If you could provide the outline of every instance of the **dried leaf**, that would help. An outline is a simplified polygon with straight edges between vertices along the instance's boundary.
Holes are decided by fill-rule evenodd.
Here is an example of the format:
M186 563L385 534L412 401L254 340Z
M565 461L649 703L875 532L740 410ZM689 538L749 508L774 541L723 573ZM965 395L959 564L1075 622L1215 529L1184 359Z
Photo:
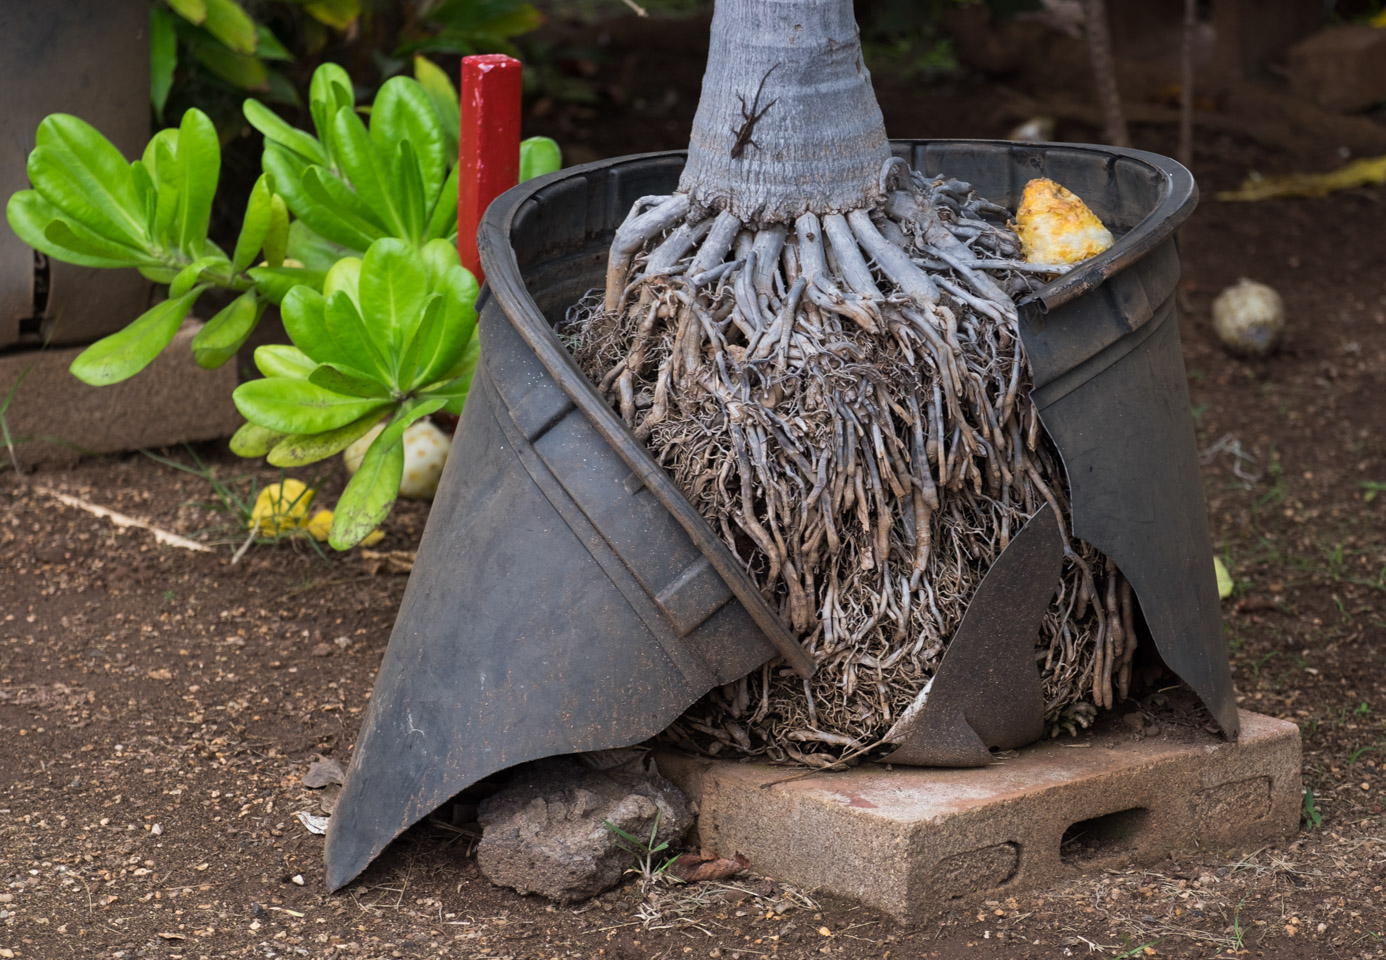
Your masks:
M412 572L417 552L400 550L386 551L377 551L366 549L360 549L358 554L364 562L363 565L369 575L377 575L383 572L395 574Z
M303 785L309 788L316 789L325 787L331 784L345 784L345 773L335 760L323 758L319 758L310 764L302 780Z
M749 861L739 853L732 859L721 858L714 851L702 850L697 853L682 854L669 865L668 872L675 877L685 882L723 881L735 877L749 866Z
M327 831L330 818L326 816L316 816L306 811L300 811L295 814L297 818L310 833L317 835L325 835Z

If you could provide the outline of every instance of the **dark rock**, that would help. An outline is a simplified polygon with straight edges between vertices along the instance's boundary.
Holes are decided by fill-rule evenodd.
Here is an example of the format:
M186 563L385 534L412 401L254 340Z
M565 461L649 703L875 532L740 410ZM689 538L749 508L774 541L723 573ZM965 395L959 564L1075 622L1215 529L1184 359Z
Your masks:
M589 898L617 884L626 871L637 864L637 856L606 821L643 841L649 838L658 816L659 825L654 844L677 842L694 823L687 797L674 784L638 763L597 770L575 758L556 758L537 762L524 768L510 785L481 803L477 815L484 832L477 850L478 868L492 883L566 902ZM655 854L656 866L671 854Z

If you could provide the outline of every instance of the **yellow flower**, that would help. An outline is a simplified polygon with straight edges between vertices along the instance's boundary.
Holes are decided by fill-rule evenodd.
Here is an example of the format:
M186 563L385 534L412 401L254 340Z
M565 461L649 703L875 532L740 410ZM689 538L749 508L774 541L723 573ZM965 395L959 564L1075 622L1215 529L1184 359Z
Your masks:
M315 492L299 480L289 479L281 483L271 484L262 489L256 499L249 524L264 536L273 536L287 532L303 525Z

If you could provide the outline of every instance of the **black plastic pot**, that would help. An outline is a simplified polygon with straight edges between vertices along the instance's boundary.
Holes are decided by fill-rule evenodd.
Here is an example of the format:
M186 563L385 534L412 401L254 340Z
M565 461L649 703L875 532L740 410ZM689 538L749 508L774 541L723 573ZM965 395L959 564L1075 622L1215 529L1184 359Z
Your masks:
M527 759L636 744L661 730L707 690L797 648L713 531L685 500L577 368L551 327L588 290L601 285L610 237L637 197L672 192L683 164L682 152L630 157L573 168L510 190L489 209L478 238L488 281L481 303L482 358L327 838L328 884L334 889L350 881L399 833L471 783ZM1023 306L1022 334L1032 363L1042 418L1064 457L1072 486L1075 533L1113 557L1132 583L1159 652L1205 701L1227 734L1235 735L1236 721L1173 304L1178 265L1172 233L1194 207L1193 181L1183 168L1157 155L1098 147L944 141L895 144L914 167L971 180L983 195L1013 208L1029 178L1048 175L1076 191L1121 238L1111 250L1044 289Z

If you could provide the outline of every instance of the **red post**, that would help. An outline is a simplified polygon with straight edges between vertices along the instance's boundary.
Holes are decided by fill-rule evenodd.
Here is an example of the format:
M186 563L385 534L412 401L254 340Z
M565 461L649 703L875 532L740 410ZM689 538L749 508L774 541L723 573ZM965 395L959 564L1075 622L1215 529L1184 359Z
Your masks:
M463 265L474 274L479 282L483 281L476 240L480 220L487 207L497 196L518 182L522 63L505 55L466 56L461 62L458 224L458 251Z

